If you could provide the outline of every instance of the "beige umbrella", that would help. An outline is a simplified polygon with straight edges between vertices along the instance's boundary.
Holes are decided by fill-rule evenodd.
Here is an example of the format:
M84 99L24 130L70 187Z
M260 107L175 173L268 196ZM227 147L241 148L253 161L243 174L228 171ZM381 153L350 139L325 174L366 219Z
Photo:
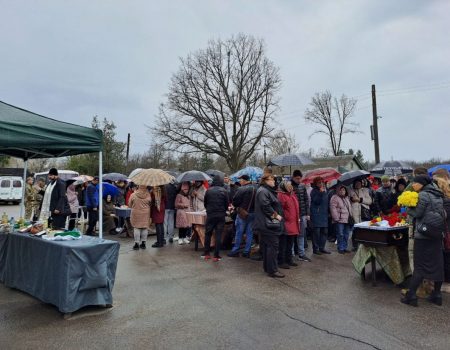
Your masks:
M172 182L176 179L166 172L160 169L143 169L137 174L130 178L131 181L138 185L151 186L159 186L167 184Z

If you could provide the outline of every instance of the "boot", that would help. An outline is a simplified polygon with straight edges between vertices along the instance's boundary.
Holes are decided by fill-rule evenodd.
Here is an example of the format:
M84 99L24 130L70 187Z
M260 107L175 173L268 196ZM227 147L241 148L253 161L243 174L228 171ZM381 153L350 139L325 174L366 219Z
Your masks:
M427 299L428 301L435 304L439 306L442 306L442 295L439 291L438 293L433 292Z
M418 305L418 300L416 295L412 296L410 292L408 291L406 295L400 300L401 302L408 305L417 307Z

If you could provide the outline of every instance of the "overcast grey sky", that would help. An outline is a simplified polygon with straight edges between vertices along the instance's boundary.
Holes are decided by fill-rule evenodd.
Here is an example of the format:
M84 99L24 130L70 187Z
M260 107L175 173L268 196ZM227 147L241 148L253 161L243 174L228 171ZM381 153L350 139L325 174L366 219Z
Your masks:
M265 39L268 57L280 68L283 85L280 92L281 108L278 118L280 125L294 134L302 149L326 147L326 139L319 136L308 139L314 128L304 123L303 116L313 93L328 89L335 95L345 94L359 98L355 118L364 134L345 136L344 148L361 149L366 159L375 159L369 129L372 119L370 92L371 84L376 84L378 108L381 158L425 160L434 157L449 158L450 114L450 1L401 0L391 1L301 1L252 1L196 0L162 1L112 0L64 1L0 0L0 100L57 119L89 126L94 114L116 122L119 138L125 142L128 131L132 136L131 152L144 152L151 141L144 124L151 125L167 90L171 76L179 67L179 58L206 46L209 38L226 38L240 32Z

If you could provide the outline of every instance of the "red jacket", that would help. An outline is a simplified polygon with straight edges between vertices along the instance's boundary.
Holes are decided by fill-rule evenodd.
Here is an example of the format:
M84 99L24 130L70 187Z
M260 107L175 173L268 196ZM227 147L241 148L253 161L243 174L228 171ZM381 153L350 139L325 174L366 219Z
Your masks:
M285 192L278 192L278 199L282 206L284 214L283 215L285 226L285 230L288 235L298 235L300 226L299 203L296 194L293 192L289 193Z
M160 208L159 212L155 204L155 198L153 193L152 192L151 199L152 197L151 211L151 215L152 223L156 224L160 224L164 223L165 211L165 195L161 196L160 207Z

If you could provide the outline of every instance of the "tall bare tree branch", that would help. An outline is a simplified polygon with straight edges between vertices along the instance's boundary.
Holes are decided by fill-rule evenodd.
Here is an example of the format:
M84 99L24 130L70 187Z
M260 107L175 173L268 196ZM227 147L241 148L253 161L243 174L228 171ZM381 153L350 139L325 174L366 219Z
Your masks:
M307 109L305 113L305 119L306 121L317 125L319 127L310 135L312 136L316 134L323 134L327 136L329 140L331 149L335 156L339 154L341 150L343 135L350 133L355 133L359 132L359 125L351 121L356 105L357 101L344 95L339 98L333 97L329 91L314 94L310 103L310 108Z
M236 170L243 166L248 158L259 148L262 139L268 136L273 129L271 122L274 114L278 109L277 93L281 84L279 70L265 55L264 41L240 34L227 40L211 40L205 50L200 50L181 60L180 70L173 75L165 103L161 104L157 124L151 128L152 133L170 149L185 152L196 152L208 154L215 154L225 159L231 170Z

